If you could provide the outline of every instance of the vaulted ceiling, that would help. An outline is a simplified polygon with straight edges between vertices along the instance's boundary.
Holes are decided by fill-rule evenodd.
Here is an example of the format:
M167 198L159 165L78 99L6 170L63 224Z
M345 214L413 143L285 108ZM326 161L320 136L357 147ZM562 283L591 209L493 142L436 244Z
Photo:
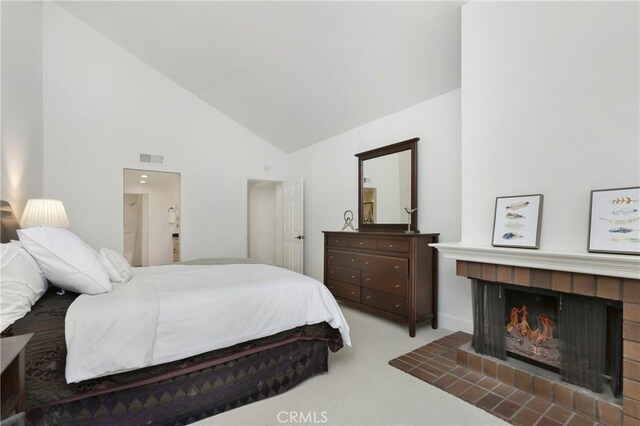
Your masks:
M189 91L253 132L286 152L292 152L460 87L460 7L463 2L448 1L348 2L321 2L115 1L57 2L79 18Z

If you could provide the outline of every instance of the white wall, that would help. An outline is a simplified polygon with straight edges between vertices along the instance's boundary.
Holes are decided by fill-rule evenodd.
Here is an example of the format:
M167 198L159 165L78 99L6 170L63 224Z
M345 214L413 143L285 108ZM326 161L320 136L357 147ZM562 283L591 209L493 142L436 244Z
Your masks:
M541 248L586 251L587 241L590 190L638 185L640 181L639 88L639 2L471 2L462 7L462 240L469 244L490 245L495 196L540 193L544 195L541 241Z
M456 90L370 123L292 154L290 160L291 175L305 176L305 274L323 280L323 231L335 231L343 228L343 211L350 209L357 215L358 181L358 163L355 154L364 151L418 136L419 169L418 174L418 212L419 228L422 233L439 232L441 242L458 242L460 238L460 90ZM455 262L440 257L439 282L440 324L443 328L469 330L471 326L470 288L465 279L455 276Z
M43 162L42 93L42 2L0 2L1 15L1 139L0 156L1 182L0 197L10 202L17 217L19 218L28 198L43 198L43 177L42 166Z
M180 172L182 180L181 253L184 260L197 257L247 256L247 231L246 210L247 179L283 180L287 173L287 155L231 120L76 18L54 3L45 3L44 11L44 192L47 197L58 198L64 202L73 229L92 246L122 248L123 168L144 169ZM139 153L165 155L165 166L148 167L137 162Z

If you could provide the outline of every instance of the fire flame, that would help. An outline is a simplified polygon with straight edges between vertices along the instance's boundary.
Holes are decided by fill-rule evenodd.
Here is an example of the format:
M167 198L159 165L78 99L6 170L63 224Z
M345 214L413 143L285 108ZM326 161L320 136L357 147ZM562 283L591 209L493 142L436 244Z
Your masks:
M528 313L527 306L523 304L522 308L512 307L510 315L510 320L507 326L508 332L516 333L523 337L527 337L532 342L537 345L544 343L548 339L552 339L555 326L555 322L545 315L541 314L538 317L539 328L535 329L531 328L527 320Z

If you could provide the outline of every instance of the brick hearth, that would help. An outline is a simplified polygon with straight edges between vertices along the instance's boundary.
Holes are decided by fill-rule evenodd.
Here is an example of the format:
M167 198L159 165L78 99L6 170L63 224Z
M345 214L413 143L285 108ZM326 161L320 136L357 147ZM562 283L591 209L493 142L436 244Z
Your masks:
M617 426L621 424L621 407L614 404L597 405L595 400L580 396L568 397L563 386L555 389L551 387L546 388L540 384L536 385L537 393L520 389L515 384L522 386L522 381L514 370L509 371L498 367L498 363L482 362L480 357L462 355L459 347L471 341L471 335L461 332L457 332L435 341L393 360L389 364L423 381L439 388L504 420L519 426L595 426L601 424L609 426ZM487 373L477 371L478 366ZM507 383L498 379L502 376ZM490 366L496 366L492 371Z
M498 364L494 367L491 360L485 368L485 358L472 353L468 354L467 363L469 369L496 377L521 389L525 388L537 395L550 393L551 401L582 414L586 414L595 409L595 418L604 424L640 425L640 280L607 276L486 263L457 260L457 275L470 278L516 285L546 289L562 292L622 301L623 307L623 389L622 406L602 401L592 404L588 396L561 383L549 384L544 379L521 373L517 374Z

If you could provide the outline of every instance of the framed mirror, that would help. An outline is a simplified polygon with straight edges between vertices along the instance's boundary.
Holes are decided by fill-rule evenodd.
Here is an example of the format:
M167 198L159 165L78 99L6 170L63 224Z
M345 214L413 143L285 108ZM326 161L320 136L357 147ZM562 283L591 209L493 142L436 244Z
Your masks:
M359 231L407 231L409 223L409 216L405 210L417 208L417 143L420 138L415 138L372 150L356 154L359 160L358 174L359 185L358 196L359 216L358 214ZM411 215L411 221L410 230L418 232L418 218L415 210Z

